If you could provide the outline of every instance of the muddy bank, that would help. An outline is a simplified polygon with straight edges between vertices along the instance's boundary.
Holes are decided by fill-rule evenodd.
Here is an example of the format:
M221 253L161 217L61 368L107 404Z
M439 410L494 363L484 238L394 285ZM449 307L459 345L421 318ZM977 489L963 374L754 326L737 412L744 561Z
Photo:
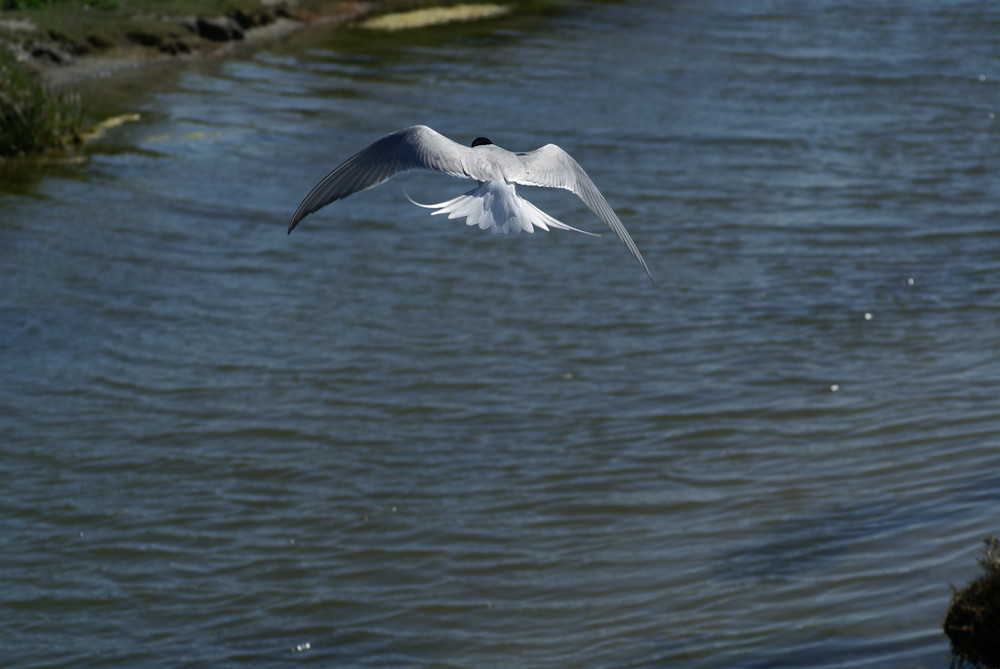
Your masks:
M56 87L137 67L145 63L223 55L235 49L248 48L286 37L308 26L320 24L338 25L371 17L444 5L452 15L449 21L486 16L481 5L456 5L438 0L215 0L199 2L191 0L122 3L110 0L88 4L74 0L62 0L38 8L0 11L0 46L25 67L38 73L46 84Z
M431 0L152 0L125 3L117 0L20 0L20 4L40 6L0 11L0 157L62 150L95 136L91 124L99 119L85 119L78 96L65 93L79 89L81 84L154 63L180 62L198 58L222 56L234 51L252 49L286 37L309 26L369 22L372 29L394 30L455 21L477 20L506 14L513 4L457 4Z
M46 83L57 87L85 79L104 76L148 63L220 55L237 48L282 38L312 24L349 22L369 14L391 11L402 3L391 0L360 2L349 0L308 1L238 0L231 2L206 2L193 6L185 0L173 2L138 3L138 8L101 9L84 4L50 5L43 8L0 12L0 46L13 54L21 65L38 73Z
M94 135L92 124L99 119L88 118L73 85L150 64L226 54L234 49L278 39L313 23L343 23L370 14L388 11L401 4L392 0L361 2L350 0L165 0L123 3L117 0L13 0L0 6L20 8L0 10L0 157L60 152L78 145Z

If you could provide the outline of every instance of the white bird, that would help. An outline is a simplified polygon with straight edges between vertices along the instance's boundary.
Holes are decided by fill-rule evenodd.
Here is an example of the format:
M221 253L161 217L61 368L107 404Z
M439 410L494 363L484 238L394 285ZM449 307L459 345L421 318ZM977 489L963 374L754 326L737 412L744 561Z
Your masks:
M326 176L308 193L291 218L288 229L289 234L304 217L335 201L383 183L398 173L414 170L438 171L460 178L476 179L479 183L477 187L453 199L435 204L424 205L411 201L419 206L438 210L431 215L448 214L448 219L465 218L467 224L503 234L514 231L533 232L535 227L545 230L553 228L583 232L557 220L517 194L516 184L566 189L574 193L607 224L640 264L652 283L652 276L638 249L618 217L586 173L570 155L554 144L548 144L534 151L516 153L500 148L484 137L475 138L470 147L462 146L428 127L416 124L388 134L346 160Z

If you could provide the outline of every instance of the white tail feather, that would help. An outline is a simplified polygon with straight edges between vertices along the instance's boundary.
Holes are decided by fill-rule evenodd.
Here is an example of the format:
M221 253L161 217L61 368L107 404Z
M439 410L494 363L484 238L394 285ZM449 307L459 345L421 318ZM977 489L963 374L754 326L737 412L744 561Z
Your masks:
M424 208L435 209L432 215L447 214L449 219L465 218L468 226L477 226L483 230L491 229L498 234L521 231L531 233L537 228L547 231L552 228L574 231L593 236L601 235L577 229L561 222L544 212L527 200L517 195L515 185L504 182L491 181L480 184L477 188L450 200L433 204L423 204L415 201L406 194L411 203Z

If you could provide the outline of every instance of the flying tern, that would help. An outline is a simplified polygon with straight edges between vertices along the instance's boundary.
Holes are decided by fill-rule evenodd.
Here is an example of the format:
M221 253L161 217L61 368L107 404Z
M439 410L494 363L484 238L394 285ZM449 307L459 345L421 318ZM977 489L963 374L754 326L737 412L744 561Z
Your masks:
M615 213L584 170L568 153L554 144L548 144L534 151L514 153L495 145L485 137L475 138L470 148L459 144L426 126L414 125L388 134L346 160L320 181L308 194L292 216L288 228L289 235L304 217L333 202L383 183L398 173L415 170L439 171L455 177L478 180L477 187L451 200L426 205L411 201L419 206L436 210L431 215L448 214L448 219L465 218L467 225L492 230L501 234L519 231L531 233L536 228L547 230L552 228L584 232L560 222L517 194L516 185L540 186L565 189L575 194L599 217L606 223L638 262L652 282L652 276L636 245Z

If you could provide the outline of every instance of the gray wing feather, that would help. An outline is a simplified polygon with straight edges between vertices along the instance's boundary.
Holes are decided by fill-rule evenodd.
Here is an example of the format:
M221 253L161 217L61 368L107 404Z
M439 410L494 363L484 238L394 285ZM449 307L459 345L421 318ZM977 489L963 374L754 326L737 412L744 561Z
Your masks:
M335 201L383 183L398 173L414 170L440 171L460 178L470 178L463 165L463 153L469 150L427 127L418 125L409 127L390 133L349 158L328 174L308 193L291 218L288 229L289 234L304 217Z
M548 144L534 151L517 154L521 168L513 174L507 174L508 178L516 183L527 185L560 188L573 192L597 215L607 224L642 267L652 283L652 276L636 245L620 220L584 170L569 154L555 144Z

